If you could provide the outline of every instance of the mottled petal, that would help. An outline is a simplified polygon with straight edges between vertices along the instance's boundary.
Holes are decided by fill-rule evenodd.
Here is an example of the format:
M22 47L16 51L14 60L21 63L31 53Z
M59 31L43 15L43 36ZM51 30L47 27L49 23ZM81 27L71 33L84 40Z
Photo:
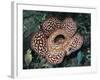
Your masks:
M74 34L76 35L71 39L69 44L68 45L65 49L66 49L67 55L68 55L77 50L80 48L81 48L81 47L83 43L83 38L80 34L76 33L78 34Z
M68 36L72 37L75 33L77 29L76 24L76 22L71 18L67 18L62 22L61 27L63 29L65 29L68 35Z
M40 55L45 56L45 55L47 52L47 41L46 37L42 31L40 31L36 33L32 36L31 43L31 48Z
M51 54L53 53L48 53L46 56L47 61L52 64L58 64L62 62L65 55L64 53L55 53Z
M46 35L47 36L48 36L54 31L60 27L60 23L61 23L58 19L54 17L51 17L49 18L45 21L42 23L42 29Z

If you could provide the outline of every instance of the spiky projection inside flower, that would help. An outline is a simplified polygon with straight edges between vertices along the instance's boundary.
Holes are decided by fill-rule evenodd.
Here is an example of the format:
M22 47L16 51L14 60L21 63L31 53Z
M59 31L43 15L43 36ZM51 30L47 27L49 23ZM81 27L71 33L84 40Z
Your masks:
M81 48L81 47L83 43L83 38L80 34L76 32L77 30L76 22L71 18L67 17L69 18L65 18L65 20L61 22L61 21L56 18L50 17L52 18L50 18L46 20L42 23L42 26L39 32L36 32L32 37L31 42L31 46L33 50L37 52L37 54L38 54L46 58L49 63L54 64L58 64L62 62L64 57L64 56L68 56L69 55L73 52L74 52L80 48Z

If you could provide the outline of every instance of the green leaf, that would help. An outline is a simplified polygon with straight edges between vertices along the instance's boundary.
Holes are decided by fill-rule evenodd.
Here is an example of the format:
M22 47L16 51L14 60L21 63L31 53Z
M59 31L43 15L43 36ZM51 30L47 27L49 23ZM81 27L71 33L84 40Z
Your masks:
M29 50L28 48L27 52L24 57L25 57L25 62L28 67L29 65L30 64L32 60L32 56L30 48Z
M77 61L78 65L80 65L82 60L84 56L84 53L81 51L79 51L77 55Z

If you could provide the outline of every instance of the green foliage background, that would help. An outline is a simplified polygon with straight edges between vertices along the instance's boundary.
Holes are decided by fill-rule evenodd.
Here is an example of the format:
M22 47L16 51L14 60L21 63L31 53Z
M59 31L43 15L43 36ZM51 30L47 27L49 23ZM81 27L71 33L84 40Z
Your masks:
M87 13L74 13L58 12L53 12L39 11L23 10L23 69L28 69L45 68L49 68L64 67L68 67L85 66L90 66L91 64L91 14ZM56 17L61 20L61 21L65 19L65 17L72 17L77 23L78 30L77 31L81 34L83 35L84 39L84 43L82 47L82 48L68 56L65 57L62 63L55 65L49 64L47 61L32 50L31 51L30 42L31 34L35 32L39 31L39 28L42 22L48 18L49 17ZM28 57L26 56L25 58L25 54L27 54L27 56L30 49L30 53L28 54L32 55ZM28 58L32 57L32 59L28 59ZM26 61L28 60L26 59L30 60L30 61ZM27 63L27 62L28 62L28 66Z

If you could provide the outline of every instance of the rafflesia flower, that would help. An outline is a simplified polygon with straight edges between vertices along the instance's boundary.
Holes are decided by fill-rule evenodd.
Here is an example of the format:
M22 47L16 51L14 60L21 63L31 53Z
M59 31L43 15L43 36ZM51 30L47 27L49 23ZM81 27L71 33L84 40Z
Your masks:
M56 18L52 17L44 21L41 25L41 29L32 36L31 43L31 48L38 54L46 58L49 63L54 64L58 64L62 62L64 58L64 56L68 56L69 55L73 52L74 52L80 48L81 48L81 47L83 43L83 38L77 31L77 27L76 23L73 19L68 17L63 21L62 22Z

